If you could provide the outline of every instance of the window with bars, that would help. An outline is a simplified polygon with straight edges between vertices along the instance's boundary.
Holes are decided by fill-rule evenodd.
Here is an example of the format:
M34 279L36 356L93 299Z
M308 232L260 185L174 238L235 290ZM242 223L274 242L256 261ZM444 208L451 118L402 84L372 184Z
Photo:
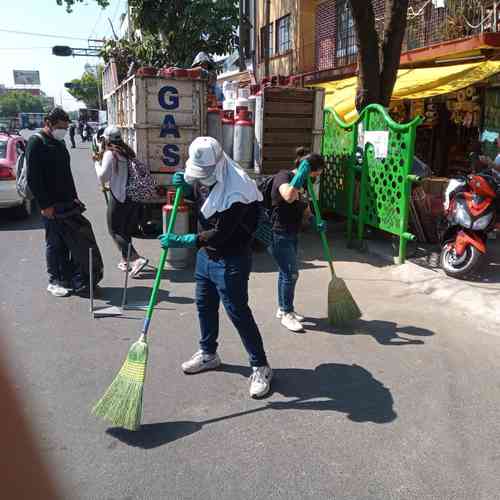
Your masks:
M356 37L354 22L348 0L337 0L337 10L336 14L337 24L336 51L336 66L342 66L354 63L356 59L357 52Z
M276 21L276 46L278 54L283 54L291 49L290 28L290 15L286 15Z
M265 26L261 28L261 59L265 59L266 55L265 52L265 48L266 30L268 33L269 53L269 57L272 57L274 53L273 40L274 42L273 33L273 23L272 23L267 26L267 31Z

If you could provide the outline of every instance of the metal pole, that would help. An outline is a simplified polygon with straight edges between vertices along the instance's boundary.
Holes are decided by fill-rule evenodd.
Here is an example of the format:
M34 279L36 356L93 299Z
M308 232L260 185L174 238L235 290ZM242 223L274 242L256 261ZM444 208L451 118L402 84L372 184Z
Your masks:
M94 316L93 311L94 311L93 304L93 292L94 294L93 285L93 256L92 247L90 247L89 250L89 284L90 304L90 308L91 318L93 319Z
M121 306L122 310L125 308L127 301L127 289L128 285L129 267L130 258L131 252L131 248L132 244L130 242L128 246L126 265L126 270L125 277L124 288L122 296L122 302Z

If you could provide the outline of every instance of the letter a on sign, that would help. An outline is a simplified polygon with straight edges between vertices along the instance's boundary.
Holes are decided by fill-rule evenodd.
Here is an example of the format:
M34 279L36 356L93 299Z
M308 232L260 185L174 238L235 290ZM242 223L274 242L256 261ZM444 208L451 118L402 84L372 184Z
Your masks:
M166 115L163 122L160 133L160 137L164 138L168 135L172 135L177 138L180 138L180 134L176 125L174 117L171 115Z

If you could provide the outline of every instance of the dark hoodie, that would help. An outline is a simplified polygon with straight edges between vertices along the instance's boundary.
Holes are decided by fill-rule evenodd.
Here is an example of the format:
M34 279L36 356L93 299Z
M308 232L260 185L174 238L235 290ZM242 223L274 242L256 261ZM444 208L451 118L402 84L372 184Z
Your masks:
M30 137L26 149L27 174L28 185L41 209L48 208L60 203L70 202L78 198L70 166L70 156L64 142L55 139L42 131L43 139L36 134Z

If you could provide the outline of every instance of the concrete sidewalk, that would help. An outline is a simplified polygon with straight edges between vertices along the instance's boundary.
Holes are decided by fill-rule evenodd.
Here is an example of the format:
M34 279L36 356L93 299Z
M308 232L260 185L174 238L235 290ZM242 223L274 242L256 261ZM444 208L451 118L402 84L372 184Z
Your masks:
M421 294L426 295L444 307L455 308L462 311L475 318L482 325L492 324L500 327L500 239L488 241L488 254L485 263L475 274L466 280L459 280L448 277L439 267L439 247L435 245L427 245L417 244L416 251L409 257L404 265L391 265L391 275L407 283L411 294ZM389 263L393 262L393 249L390 241L368 241L368 252ZM493 329L489 331L500 335L500 331Z

